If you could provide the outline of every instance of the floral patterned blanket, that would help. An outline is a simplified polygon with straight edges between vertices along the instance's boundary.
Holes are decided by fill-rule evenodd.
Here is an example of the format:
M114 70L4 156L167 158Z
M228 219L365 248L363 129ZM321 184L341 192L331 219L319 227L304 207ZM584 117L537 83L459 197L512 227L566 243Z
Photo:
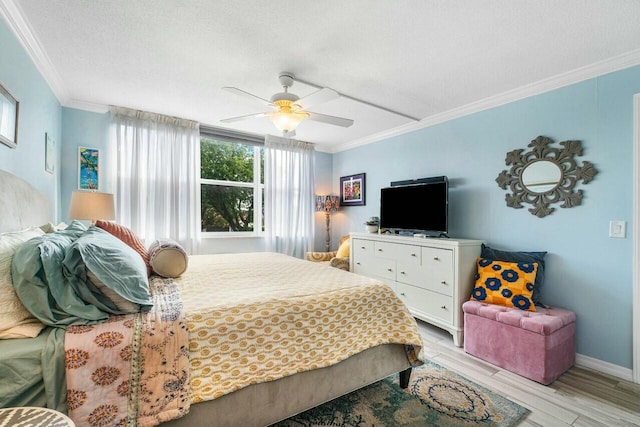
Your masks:
M67 399L69 414L77 426L155 426L162 422L183 416L189 411L189 362L188 335L180 292L174 280L152 277L149 282L154 304L151 311L122 316L112 316L108 321L94 325L77 325L68 327L65 336Z

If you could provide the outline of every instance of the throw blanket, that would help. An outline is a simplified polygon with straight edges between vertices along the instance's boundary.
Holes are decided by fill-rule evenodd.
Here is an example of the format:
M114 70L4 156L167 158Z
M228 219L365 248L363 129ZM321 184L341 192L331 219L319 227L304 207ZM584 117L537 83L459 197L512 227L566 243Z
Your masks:
M67 398L69 415L78 427L87 426L154 426L162 422L183 416L189 409L189 369L188 336L179 289L172 279L151 277L150 288L154 304L150 311L122 316L111 316L107 321L93 325L74 325L67 328L65 339Z
M192 403L214 399L249 385L273 380L301 372L333 365L371 347L383 344L404 344L409 362L414 366L423 364L421 337L415 320L402 302L388 285L370 278L276 253L197 255L189 257L189 268L178 281L185 307L190 342Z

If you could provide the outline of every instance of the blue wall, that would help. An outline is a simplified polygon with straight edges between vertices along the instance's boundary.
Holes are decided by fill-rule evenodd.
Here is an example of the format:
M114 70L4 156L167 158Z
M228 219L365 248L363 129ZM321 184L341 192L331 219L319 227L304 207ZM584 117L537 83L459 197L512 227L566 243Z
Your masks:
M56 222L59 218L60 161L61 135L61 107L54 94L4 20L0 19L0 79L0 83L19 101L18 146L14 149L0 143L0 168L20 176L45 194L56 195L51 201L52 214L51 219ZM53 174L45 172L45 133L55 141L56 160Z
M633 116L633 94L640 92L640 67L633 67L522 100L375 143L338 153L333 156L334 191L338 191L339 176L363 172L367 174L366 207L345 207L340 221L334 221L334 235L363 230L362 222L379 212L379 189L392 181L444 175L450 178L449 233L451 237L481 239L491 246L508 250L548 251L546 281L541 293L545 303L574 310L577 314L577 353L628 368L632 368L632 254ZM599 172L592 183L579 185L585 192L582 205L569 209L557 208L551 215L541 219L532 215L525 209L507 208L504 199L506 192L498 187L494 179L505 169L505 153L518 148L528 151L527 144L538 135L548 136L557 142L572 139L582 141L584 151L578 162L586 160L594 163ZM627 221L627 239L617 239L608 237L609 220Z
M68 215L71 192L79 188L78 167L78 151L79 147L95 148L100 150L99 161L99 191L113 193L114 191L112 180L112 176L108 173L112 160L109 155L109 128L110 118L109 113L96 113L64 107L62 111L62 145L61 180L62 184L61 195L61 218L65 221L69 221Z

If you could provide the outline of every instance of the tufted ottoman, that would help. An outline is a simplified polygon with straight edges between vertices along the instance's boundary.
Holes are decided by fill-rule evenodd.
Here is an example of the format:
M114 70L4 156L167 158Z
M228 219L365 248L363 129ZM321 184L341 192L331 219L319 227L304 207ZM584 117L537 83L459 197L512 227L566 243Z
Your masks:
M572 366L575 361L575 325L576 315L571 311L559 308L539 308L534 312L485 303L471 300L464 303L462 307L464 314L464 348L466 352L510 371L546 385L551 383Z

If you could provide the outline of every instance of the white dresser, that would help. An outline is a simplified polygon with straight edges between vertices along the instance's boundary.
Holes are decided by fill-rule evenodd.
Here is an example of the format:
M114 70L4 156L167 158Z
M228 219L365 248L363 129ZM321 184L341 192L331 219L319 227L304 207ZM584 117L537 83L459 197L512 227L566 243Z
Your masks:
M482 241L476 240L441 238L424 238L408 236L384 235L369 233L351 233L350 271L381 280L390 285L409 308L413 316L451 332L456 346L463 346L463 319L462 304L469 299L474 285L474 277L476 273L476 259L480 254Z

